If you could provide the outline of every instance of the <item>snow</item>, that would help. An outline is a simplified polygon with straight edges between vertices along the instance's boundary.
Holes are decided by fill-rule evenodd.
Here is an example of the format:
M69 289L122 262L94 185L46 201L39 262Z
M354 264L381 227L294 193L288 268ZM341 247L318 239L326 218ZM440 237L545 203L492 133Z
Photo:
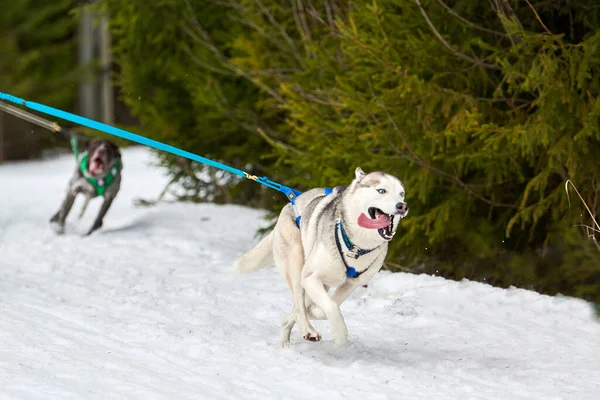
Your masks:
M243 276L233 273L232 260L257 242L256 229L267 224L263 212L238 206L166 203L151 207L134 206L136 197L155 199L168 179L162 171L152 166L152 152L142 148L124 149L124 185L105 219L104 227L90 237L81 237L92 222L101 200L92 200L82 221L76 219L83 201L78 199L68 221L66 236L55 236L47 221L58 208L74 165L72 156L61 156L50 160L0 165L0 399L123 399L238 399L245 398L326 399L567 399L588 400L600 398L600 326L587 303L577 299L545 296L521 289L501 289L469 281L456 282L426 275L379 273L367 288L361 288L341 306L349 329L349 344L341 348L334 345L326 321L314 322L324 339L322 343L305 343L294 329L291 348L279 348L279 324L292 305L287 286L273 267Z

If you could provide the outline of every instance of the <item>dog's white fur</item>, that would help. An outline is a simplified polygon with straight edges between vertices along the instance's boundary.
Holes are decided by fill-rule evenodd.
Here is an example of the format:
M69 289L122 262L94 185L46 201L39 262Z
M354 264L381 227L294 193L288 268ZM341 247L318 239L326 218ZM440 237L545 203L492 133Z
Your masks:
M393 234L401 220L408 212L407 208L401 213L397 206L404 203L405 190L401 182L394 176L380 172L366 174L358 167L355 172L355 178L347 189L336 187L330 195L324 195L323 189L312 189L299 196L296 201L296 210L302 217L300 229L296 226L294 211L290 203L283 208L274 229L254 247L235 261L237 271L243 273L257 270L274 262L286 280L293 295L293 310L284 318L281 330L281 346L289 346L291 329L297 322L305 340L318 341L322 338L311 324L309 319L328 319L332 334L337 345L347 342L347 328L339 307L358 286L366 284L380 269L387 254L388 242L374 229L361 228L357 222L359 215L364 212L367 216L369 207L375 207L394 218ZM346 269L335 243L335 224L340 218L353 243L363 249L378 248L356 259L345 256L347 262L358 271L367 270L356 278L346 278ZM328 287L337 287L331 298L327 293ZM380 193L382 188L386 193ZM342 242L344 253L346 249Z

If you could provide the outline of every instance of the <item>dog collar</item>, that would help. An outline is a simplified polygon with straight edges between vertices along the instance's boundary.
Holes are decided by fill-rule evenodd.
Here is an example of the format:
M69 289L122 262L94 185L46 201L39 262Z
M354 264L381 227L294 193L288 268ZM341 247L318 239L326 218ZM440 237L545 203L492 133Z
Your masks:
M107 175L101 178L97 178L89 174L88 169L88 163L89 155L87 151L82 153L80 159L80 170L83 175L86 179L93 187L97 195L100 196L104 195L107 188L113 183L114 179L120 168L120 158L116 156L115 161L113 166Z
M361 256L369 253L378 248L378 247L370 249L362 249L357 246L353 243L343 227L340 219L336 224L340 231L342 236L342 238L346 247L349 251L346 255L355 259L357 259Z
M361 256L369 253L377 249L380 246L370 249L362 249L357 247L351 240L345 231L342 224L341 220L336 223L336 228L334 234L337 248L339 253L346 268L346 276L350 278L358 278L362 273L366 272L369 268L359 272L353 267L348 264L345 259L344 255L352 258L357 259ZM338 230L340 232L345 245L349 251L345 254L344 253L339 239Z

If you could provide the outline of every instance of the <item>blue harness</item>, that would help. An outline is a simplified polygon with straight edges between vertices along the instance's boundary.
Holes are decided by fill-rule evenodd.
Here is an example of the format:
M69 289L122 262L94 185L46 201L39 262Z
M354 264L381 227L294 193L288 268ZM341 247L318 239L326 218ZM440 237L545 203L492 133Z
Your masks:
M292 205L292 208L296 216L295 221L298 228L300 228L301 215L298 214L295 204L296 199L299 194L299 192L297 193L288 193L287 196ZM331 194L334 190L331 188L326 188L328 187L324 188L324 193L326 196Z
M346 268L346 276L349 278L358 278L362 274L368 270L370 266L364 270L359 272L353 267L348 264L344 256L338 233L336 232L340 231L344 244L349 251L349 252L344 255L357 259L361 256L369 253L373 251L379 247L371 249L362 249L358 247L352 242L347 234L344 229L341 220L336 223L336 229L334 234L337 248L341 258Z
M370 253L379 247L371 249L361 249L353 243L343 227L341 220L336 223L336 228L334 234L337 248L341 258L346 268L346 276L349 278L358 278L362 273L366 272L369 268L359 272L353 267L346 262L338 234L338 230L340 232L345 246L349 251L345 255L352 258L357 259L361 256ZM298 213L295 204L297 193L288 193L287 196L291 203L293 211L296 216L295 221L298 228L300 228L301 217ZM324 188L324 194L327 196L333 192L333 188Z

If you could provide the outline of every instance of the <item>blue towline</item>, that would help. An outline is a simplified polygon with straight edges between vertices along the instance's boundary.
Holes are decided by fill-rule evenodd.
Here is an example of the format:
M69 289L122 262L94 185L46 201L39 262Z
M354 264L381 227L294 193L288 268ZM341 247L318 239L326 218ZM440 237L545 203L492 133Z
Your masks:
M0 100L8 101L27 108L84 126L115 136L182 157L216 168L223 170L241 177L255 181L263 185L276 190L286 195L288 199L293 204L296 198L301 192L278 183L271 180L266 176L260 177L250 174L244 171L198 155L164 143L118 128L84 117L42 104L26 100L6 93L0 92Z

